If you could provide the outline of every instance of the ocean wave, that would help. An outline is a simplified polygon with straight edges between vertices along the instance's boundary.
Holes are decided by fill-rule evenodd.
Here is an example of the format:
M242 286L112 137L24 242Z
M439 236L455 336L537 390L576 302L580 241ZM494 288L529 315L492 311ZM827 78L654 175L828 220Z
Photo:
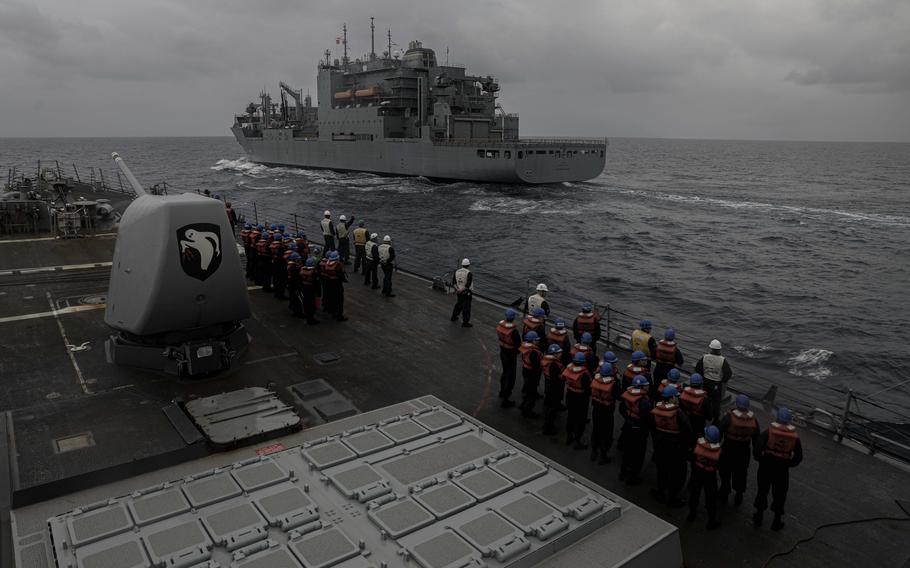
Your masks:
M541 202L519 198L500 197L496 198L480 199L472 203L469 207L469 211L480 212L490 212L509 215L519 215L532 214L553 215L557 214L566 215L578 215L584 213L584 208L580 207L572 208L553 208L551 203Z
M821 381L831 376L832 372L825 364L832 356L833 352L829 350L821 348L810 348L799 352L782 362L787 366L789 374L799 377L806 377L811 378L817 381Z
M716 206L726 208L790 213L802 216L833 217L848 221L869 223L873 225L910 227L910 217L866 212L855 212L833 209L774 204L770 203L738 200L730 200L685 194L678 194L609 185L600 186L611 192L667 201L689 204ZM806 224L803 220L798 220L800 225Z
M742 345L732 345L733 349L739 354L752 359L759 357L763 353L772 349L771 346L762 344L754 344Z

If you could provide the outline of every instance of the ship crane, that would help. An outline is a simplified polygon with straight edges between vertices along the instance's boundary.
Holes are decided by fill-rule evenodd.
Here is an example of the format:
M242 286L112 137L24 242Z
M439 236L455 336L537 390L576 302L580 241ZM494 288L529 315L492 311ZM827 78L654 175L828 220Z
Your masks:
M295 120L300 123L303 119L302 100L302 90L295 90L282 81L279 81L280 89L285 92L294 99L296 104L295 111Z

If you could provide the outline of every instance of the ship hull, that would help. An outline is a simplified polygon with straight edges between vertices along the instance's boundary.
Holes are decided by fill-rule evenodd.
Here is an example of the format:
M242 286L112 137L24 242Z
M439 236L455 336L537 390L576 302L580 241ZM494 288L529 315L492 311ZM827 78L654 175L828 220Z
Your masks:
M405 139L370 141L340 141L293 138L290 130L266 130L261 137L246 137L242 129L236 125L231 130L251 161L271 165L343 171L359 171L398 176L420 176L432 179L517 184L538 184L583 181L595 178L603 172L605 164L605 143L569 147L557 143L497 142L468 144L435 144L427 140Z

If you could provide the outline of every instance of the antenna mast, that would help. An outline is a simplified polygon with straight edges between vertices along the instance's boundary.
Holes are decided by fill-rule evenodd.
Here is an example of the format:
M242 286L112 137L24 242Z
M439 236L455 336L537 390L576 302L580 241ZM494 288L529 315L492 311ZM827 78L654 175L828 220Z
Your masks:
M371 61L376 59L375 49L374 42L374 32L375 28L374 23L374 17L370 17L371 22L370 26L371 30L371 55L370 57Z
M388 56L390 60L392 57L392 48L391 31L389 27L387 34L388 40Z
M346 22L343 26L343 63L345 64L349 63L348 54L347 33Z

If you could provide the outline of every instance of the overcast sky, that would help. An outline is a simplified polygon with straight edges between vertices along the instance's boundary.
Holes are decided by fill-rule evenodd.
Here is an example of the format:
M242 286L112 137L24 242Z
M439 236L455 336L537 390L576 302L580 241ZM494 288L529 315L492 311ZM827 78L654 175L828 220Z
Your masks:
M384 44L385 30L390 26L395 44L419 38L443 60L448 46L450 62L468 65L468 73L498 76L502 86L500 102L508 112L520 112L522 135L559 135L824 140L910 140L910 0L494 0L424 1L408 0L307 2L288 0L0 0L0 136L161 136L228 135L232 117L265 86L277 92L278 79L315 92L316 65L326 47L339 52L334 40L347 21L352 55L369 52L369 16L376 16L378 46Z

